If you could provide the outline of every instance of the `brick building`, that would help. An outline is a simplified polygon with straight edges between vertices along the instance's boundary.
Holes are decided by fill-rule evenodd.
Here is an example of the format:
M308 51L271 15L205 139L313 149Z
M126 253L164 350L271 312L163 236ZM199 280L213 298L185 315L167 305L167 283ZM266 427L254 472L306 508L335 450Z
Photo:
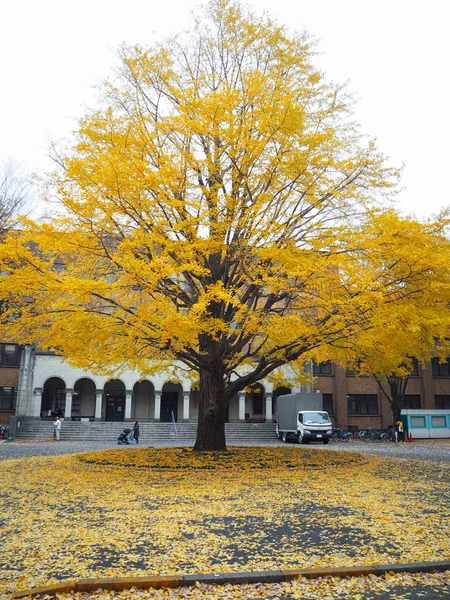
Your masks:
M366 428L385 428L392 424L392 416L389 403L374 380L367 377L359 377L332 363L328 362L315 365L313 371L316 378L314 382L314 389L319 390L324 396L324 402L325 406L332 416L333 423L338 427L351 429ZM448 361L441 364L437 358L433 358L431 362L423 369L417 365L408 382L404 408L419 409L450 408L450 369Z
M15 344L4 343L0 343L0 423L8 423L10 416L15 414L18 387L19 383L20 368L21 350L19 346Z

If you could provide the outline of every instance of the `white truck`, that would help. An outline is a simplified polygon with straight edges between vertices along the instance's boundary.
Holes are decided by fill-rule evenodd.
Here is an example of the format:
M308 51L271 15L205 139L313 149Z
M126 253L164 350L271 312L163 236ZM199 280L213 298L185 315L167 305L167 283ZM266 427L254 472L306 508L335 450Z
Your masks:
M283 395L279 396L276 401L276 431L278 438L284 442L290 440L295 440L299 443L307 443L311 441L317 441L327 444L332 435L333 430L331 421L327 412L323 410L323 398L321 393L314 393L302 392Z

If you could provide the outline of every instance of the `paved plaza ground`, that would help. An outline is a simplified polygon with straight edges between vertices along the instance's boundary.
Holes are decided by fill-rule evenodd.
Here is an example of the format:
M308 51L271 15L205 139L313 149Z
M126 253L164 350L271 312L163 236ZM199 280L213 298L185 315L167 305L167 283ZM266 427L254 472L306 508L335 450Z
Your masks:
M3 536L0 570L5 574L0 591L6 599L11 591L72 578L256 571L284 568L318 568L445 560L450 555L450 445L447 441L398 444L339 444L301 446L274 441L272 445L232 448L227 459L201 464L187 448L148 448L73 442L8 442L0 444L3 510L0 520ZM217 588L184 588L171 598L268 598L382 598L449 598L450 576L445 574L337 581L301 582L265 586ZM155 590L141 598L160 597Z

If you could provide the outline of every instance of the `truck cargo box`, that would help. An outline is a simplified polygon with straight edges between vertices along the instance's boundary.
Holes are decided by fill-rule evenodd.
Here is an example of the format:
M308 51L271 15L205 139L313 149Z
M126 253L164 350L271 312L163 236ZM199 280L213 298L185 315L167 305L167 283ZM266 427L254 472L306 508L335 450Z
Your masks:
M276 401L276 417L279 430L296 430L297 424L297 415L299 411L323 411L323 398L322 394L318 393L298 392L279 396Z

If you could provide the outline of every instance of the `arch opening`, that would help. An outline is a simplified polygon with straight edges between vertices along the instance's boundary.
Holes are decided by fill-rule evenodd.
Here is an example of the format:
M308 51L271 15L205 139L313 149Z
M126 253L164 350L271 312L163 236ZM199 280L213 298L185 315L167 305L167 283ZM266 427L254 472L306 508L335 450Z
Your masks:
M65 415L66 401L66 384L60 377L50 377L44 384L41 402L41 419L46 420L53 420L56 414L63 417Z
M67 415L67 417L75 421L88 419L92 421L95 417L96 389L95 383L89 378L81 378L75 382L72 400L72 408L71 415Z
M134 383L132 394L132 398L131 415L133 419L141 421L151 419L154 414L155 399L154 386L148 379Z

